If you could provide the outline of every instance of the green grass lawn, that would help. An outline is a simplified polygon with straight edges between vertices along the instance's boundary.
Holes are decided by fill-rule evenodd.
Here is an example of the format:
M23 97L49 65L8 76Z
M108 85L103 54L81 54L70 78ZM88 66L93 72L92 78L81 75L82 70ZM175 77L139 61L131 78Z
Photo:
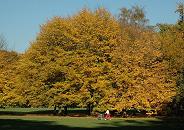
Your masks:
M49 116L38 116L34 115L20 116L7 116L3 115L5 116L0 116L0 130L73 130L82 130L86 129L93 130L93 129L102 130L114 129L116 130L120 129L125 130L165 130L163 129L170 130L184 130L184 119L178 118L167 118L163 119L153 118L114 118L111 120L105 121L107 120L97 120L96 118L90 117L69 117Z
M86 130L84 129L92 130L96 129L97 130L107 130L111 129L120 130L120 129L125 130L184 130L184 118L178 118L180 117L174 118L121 118L112 118L112 120L98 120L94 117L84 117L54 116L50 114L53 110L54 109L40 108L8 108L4 109L0 109L0 130L73 130ZM81 109L75 109L77 112ZM72 108L71 111L74 111Z

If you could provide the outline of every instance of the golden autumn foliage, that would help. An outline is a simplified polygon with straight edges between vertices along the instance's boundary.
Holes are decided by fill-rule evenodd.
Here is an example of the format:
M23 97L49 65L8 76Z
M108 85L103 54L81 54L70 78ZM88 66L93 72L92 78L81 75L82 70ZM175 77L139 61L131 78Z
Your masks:
M3 50L1 50L0 53L0 106L14 106L19 105L17 100L19 97L14 90L15 86L16 74L17 73L16 68L16 64L20 57L17 53L12 51L12 52L7 51Z
M35 99L36 102L41 102L36 100L43 99L42 103L46 105L71 105L78 104L84 107L89 104L98 104L99 100L101 100L101 96L100 91L104 89L108 89L109 84L108 82L108 73L110 70L112 65L111 60L111 56L115 47L118 45L118 41L120 36L120 30L119 25L112 16L108 12L103 9L96 10L94 13L89 10L85 9L78 13L78 15L68 18L64 18L56 17L51 20L46 24L42 26L41 31L35 42L33 42L30 48L25 54L21 60L20 67L23 71L21 72L23 77L20 77L20 79L25 80L22 85L22 90L32 92L25 97L31 98L30 105L33 100L31 99L37 96L32 93L39 91L44 94L39 98ZM100 82L103 84L102 89L98 91L98 87ZM102 83L107 81L108 87L106 83ZM48 102L43 102L48 100Z
M175 98L177 104L183 104L184 96L184 72L183 74L184 62L184 23L180 21L178 24L172 25L163 24L159 25L160 31L160 40L162 44L162 51L164 55L164 58L168 61L168 65L170 70L170 74L172 78L176 81L177 87L177 94Z
M176 95L177 78L171 75L175 72L173 68L177 69L173 63L171 67L171 60L176 61L178 67L182 68L183 63L178 61L183 58L176 59L180 56L173 52L172 48L178 50L182 53L183 50L182 45L182 34L177 32L171 37L169 33L159 33L145 27L145 19L140 9L141 16L138 20L140 26L130 25L125 26L126 21L119 21L103 8L100 8L94 11L88 9L84 9L72 16L64 18L60 17L54 17L41 26L40 32L34 41L30 45L28 49L20 58L16 63L16 73L12 74L14 78L12 83L14 87L8 93L13 95L15 100L11 100L8 96L3 95L2 88L5 88L4 82L4 78L0 78L0 97L7 98L6 103L13 101L9 104L16 104L29 107L49 107L53 106L64 107L82 107L99 111L103 111L107 109L120 111L133 108L137 109L148 110L154 109L160 111L169 104ZM173 38L178 44L173 46ZM2 72L0 77L4 76ZM171 57L169 61L167 57ZM0 62L4 61L1 58Z

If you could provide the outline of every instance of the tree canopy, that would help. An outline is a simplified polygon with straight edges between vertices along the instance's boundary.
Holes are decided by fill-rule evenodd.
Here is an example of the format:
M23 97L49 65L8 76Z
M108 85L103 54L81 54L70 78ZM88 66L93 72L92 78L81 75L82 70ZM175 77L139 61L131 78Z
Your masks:
M25 53L21 55L14 52L2 51L0 53L1 70L0 77L0 104L6 106L39 107L50 107L54 106L63 107L80 107L87 108L91 111L103 111L107 109L121 111L134 108L134 109L149 110L153 109L161 112L165 111L168 105L178 96L182 99L184 91L183 86L183 49L184 28L183 24L170 25L160 24L158 32L147 28L147 21L143 9L138 6L134 6L130 9L124 8L121 9L120 18L116 18L104 8L100 8L94 11L85 8L73 16L67 17L54 17L41 26L40 31L36 38Z

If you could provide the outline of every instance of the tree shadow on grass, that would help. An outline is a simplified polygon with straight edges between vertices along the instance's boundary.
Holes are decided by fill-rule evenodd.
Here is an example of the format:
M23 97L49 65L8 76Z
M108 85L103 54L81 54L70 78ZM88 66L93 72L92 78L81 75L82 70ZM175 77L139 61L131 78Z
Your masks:
M28 112L14 111L0 111L0 115L13 115L22 116L30 114L30 115L34 114L37 115L53 115L54 111L53 113L53 110L41 110L37 111L32 111Z
M34 109L29 111L24 111L26 110L20 111L13 111L6 109L1 110L0 108L0 115L13 115L18 116L33 115L58 115L57 112L58 114L58 109L56 112L53 110L41 110L43 109L38 110L34 110ZM82 117L88 116L87 113L88 112L84 109L78 109L74 110L76 109L72 110L73 109L67 111L67 113L68 116L84 116ZM27 109L29 110L29 108Z
M31 120L15 119L0 119L0 130L87 130L85 129L92 130L112 130L110 129L117 130L160 130L180 130L184 129L183 119L181 119L181 120L177 118L177 120L173 118L171 119L164 119L156 121L154 120L150 120L145 123L136 119L134 120L119 120L103 121L99 121L95 122L96 124L96 126L91 128L83 127L76 127L72 126L60 125L57 124L53 121L35 121ZM86 126L88 125L87 123Z

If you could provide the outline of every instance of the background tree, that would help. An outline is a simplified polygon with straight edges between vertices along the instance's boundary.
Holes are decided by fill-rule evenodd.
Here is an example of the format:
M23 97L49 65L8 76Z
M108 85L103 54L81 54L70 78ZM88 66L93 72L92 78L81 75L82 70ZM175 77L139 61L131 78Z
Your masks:
M177 7L176 12L179 13L180 18L179 19L179 23L184 23L184 4L182 3L178 3Z
M140 36L133 41L126 34L126 32L123 33L124 39L125 40L121 46L120 45L115 54L116 57L115 60L118 64L117 68L114 72L119 74L117 75L115 85L118 89L117 95L117 99L119 103L116 103L116 108L120 110L134 108L147 110L152 109L161 111L162 105L169 103L172 99L175 94L175 81L171 78L170 78L168 65L167 62L163 59L163 55L161 49L161 45L158 35L152 31L145 30L140 32Z
M19 59L19 54L15 52L10 52L3 50L1 50L0 53L0 105L5 107L6 106L20 106L19 102L21 102L21 99L19 95L14 91L16 87L15 84L17 73L16 64Z
M121 8L121 12L120 12L118 20L120 24L123 31L123 32L127 32L123 34L129 35L128 36L129 40L133 41L132 42L141 35L141 31L147 30L149 29L148 24L149 20L147 19L146 18L144 9L139 6L135 5L137 6L133 6L129 9L125 8Z
M5 38L3 34L1 34L0 37L0 50L7 50L7 43Z
M119 16L119 20L121 24L126 26L127 25L135 26L144 27L146 26L149 20L147 18L146 20L145 12L143 8L137 5L135 6L133 6L129 9L125 8L121 8L121 11Z
M164 58L169 64L169 68L171 77L176 81L177 91L177 96L173 99L173 103L175 107L177 105L178 108L174 108L175 110L179 110L182 103L184 105L183 101L184 97L184 76L183 72L184 64L183 65L184 59L184 37L184 33L183 14L183 4L181 3L179 3L176 12L178 12L180 15L179 22L175 24L171 25L167 24L160 24L159 26L160 32L159 32L161 44L162 44L162 50Z

